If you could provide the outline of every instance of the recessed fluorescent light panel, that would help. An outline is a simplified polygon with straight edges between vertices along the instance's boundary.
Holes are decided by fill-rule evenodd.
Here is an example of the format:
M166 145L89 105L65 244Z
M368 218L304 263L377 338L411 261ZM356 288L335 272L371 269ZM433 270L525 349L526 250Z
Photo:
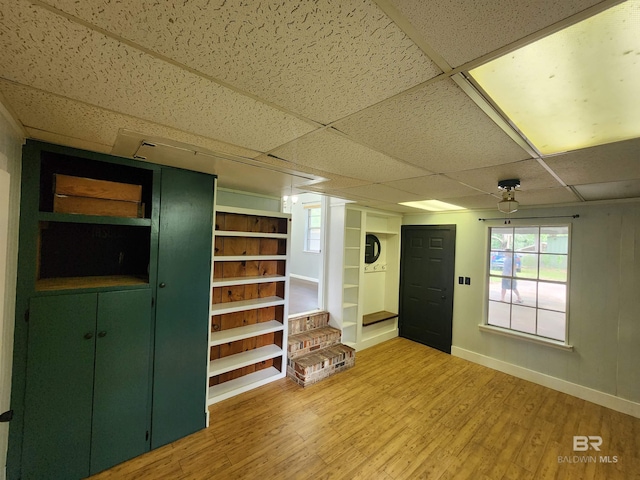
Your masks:
M425 201L405 202L399 203L402 205L425 210L438 212L441 211L446 211L463 210L466 208L436 200L423 200Z
M638 88L640 80L640 0L623 3L474 69L469 72L476 82L543 155L569 151L639 137L640 133L640 96Z

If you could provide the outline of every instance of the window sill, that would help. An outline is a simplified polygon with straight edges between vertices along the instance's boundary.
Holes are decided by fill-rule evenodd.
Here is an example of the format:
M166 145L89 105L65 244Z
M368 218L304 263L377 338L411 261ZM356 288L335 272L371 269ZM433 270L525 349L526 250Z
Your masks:
M551 347L566 351L573 351L573 346L560 341L540 337L524 333L484 324L479 324L478 326L481 331L497 334L526 341Z

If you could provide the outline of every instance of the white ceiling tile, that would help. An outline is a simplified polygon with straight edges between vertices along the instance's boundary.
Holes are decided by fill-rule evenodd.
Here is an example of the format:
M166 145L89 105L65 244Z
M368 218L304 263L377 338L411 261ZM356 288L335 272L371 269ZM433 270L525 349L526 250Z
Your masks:
M64 145L79 146L81 142L112 147L121 128L152 136L165 138L202 147L214 152L252 158L258 156L258 152L192 134L84 103L0 79L0 90L26 127L39 132L37 138L44 140L48 137L46 131L58 138L75 139L73 145L67 141Z
M141 51L23 0L19 0L9 8L3 9L3 17L0 23L0 70L5 78L64 96L200 135L257 150L265 151L314 129L310 124L195 74L160 60Z
M567 18L597 3L601 0L538 0L531 2L508 0L431 0L427 2L420 0L390 0L420 33L427 43L447 61L451 66L456 67L518 40L541 29Z
M479 191L464 185L454 180L452 180L442 175L431 175L429 176L419 177L389 182L385 182L385 185L404 191L412 193L424 199L439 199L464 196L477 195Z
M482 111L453 81L447 78L424 86L362 111L334 125L337 129L356 139L390 155L436 173L451 172L517 161L529 158L528 154L522 149L493 122Z
M521 208L526 206L541 205L557 204L578 202L579 198L568 189L564 187L557 187L538 190L516 192L515 199L520 202Z
M520 179L521 187L518 189L522 191L556 187L562 185L536 160L528 160L495 166L450 173L448 176L458 181L489 193L494 193L498 194L498 181L509 179Z
M640 138L585 149L543 159L545 163L566 183L570 185L618 181L631 178L635 179L640 178Z
M627 180L614 182L598 183L583 185L574 186L579 193L586 201L617 199L636 198L640 197L640 179Z
M155 0L138 0L134 2L45 0L55 7L210 76L319 122L328 123L436 76L440 71L430 60L373 2L353 0L318 0L311 2L293 2L286 0L267 2L180 2L179 6L171 2L159 2Z
M319 170L378 183L390 180L422 176L430 172L402 162L352 141L347 138L328 129L324 129L304 136L293 142L273 150L271 154L294 164Z
M371 184L367 185L341 189L342 192L346 192L353 195L380 203L394 203L423 200L424 198L420 196L393 188L382 184Z
M30 139L34 139L53 144L67 146L79 149L108 154L111 153L111 145L106 145L73 137L47 131L39 130L35 128L25 127Z
M445 202L469 209L484 209L497 208L497 204L500 199L490 194L479 194L481 195L447 198Z

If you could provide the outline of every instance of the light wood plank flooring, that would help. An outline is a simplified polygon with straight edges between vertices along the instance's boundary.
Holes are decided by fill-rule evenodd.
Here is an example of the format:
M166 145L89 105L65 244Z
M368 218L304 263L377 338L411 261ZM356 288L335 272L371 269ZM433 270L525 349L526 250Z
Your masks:
M640 420L617 412L448 355L404 339L399 338L357 353L356 367L303 390L287 378L210 407L211 427L99 474L95 479L330 479L509 479L640 479ZM573 435L601 435L603 440L600 452L573 452ZM617 457L617 463L600 463L601 456ZM578 463L559 462L557 457L565 457Z

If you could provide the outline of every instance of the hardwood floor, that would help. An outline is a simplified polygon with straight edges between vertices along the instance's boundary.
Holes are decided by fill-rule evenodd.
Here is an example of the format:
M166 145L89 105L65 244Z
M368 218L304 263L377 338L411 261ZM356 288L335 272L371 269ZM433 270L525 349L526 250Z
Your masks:
M303 390L287 378L212 406L209 428L101 473L93 479L330 479L501 479L640 479L640 420L629 416L451 356L407 340L398 338L357 353L356 367ZM602 437L601 451L573 452L573 435L598 435ZM606 456L617 463L601 463L601 456Z

